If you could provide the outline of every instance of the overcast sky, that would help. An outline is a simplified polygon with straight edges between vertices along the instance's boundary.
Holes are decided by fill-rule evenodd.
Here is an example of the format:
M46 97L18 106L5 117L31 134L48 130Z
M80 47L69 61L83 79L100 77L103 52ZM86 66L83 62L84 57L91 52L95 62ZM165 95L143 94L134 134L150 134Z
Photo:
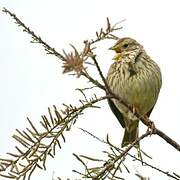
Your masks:
M180 136L179 129L180 125L179 114L180 85L179 87L180 67L179 43L180 41L180 25L179 21L180 13L179 9L180 5L178 0L125 0L113 0L109 1L105 0L93 0L89 1L81 0L37 0L24 0L9 1L1 0L0 4L0 8L5 7L13 12L28 26L44 39L48 43L60 51L64 49L70 50L69 43L74 44L77 48L81 48L83 40L94 37L97 30L104 26L107 16L114 23L126 19L122 24L123 28L118 35L121 37L127 36L132 37L138 41L143 45L147 52L159 65L162 72L163 84L157 104L151 116L157 127L162 130L175 140L180 143ZM17 128L21 130L25 129L28 125L26 119L27 115L37 125L42 114L47 114L47 108L55 104L57 107L61 107L63 103L72 103L77 104L80 95L74 90L78 87L82 88L86 86L86 81L69 76L67 74L63 75L61 65L56 58L46 54L40 45L30 43L31 38L18 27L10 17L0 12L0 110L1 117L0 138L0 153L2 158L6 152L14 152L13 148L15 143L11 137ZM67 132L66 142L58 153L55 159L48 158L47 171L36 171L31 179L36 180L42 179L47 180L52 179L53 173L63 179L71 178L72 179L78 178L78 175L72 173L72 169L80 170L80 166L71 153L83 154L100 158L105 147L95 140L81 132L78 128L81 127L93 133L101 138L105 138L108 132L113 142L118 145L122 141L123 130L109 109L107 103L104 102L99 104L103 107L99 110L87 110L84 115L80 117L76 125L72 128L72 132ZM166 171L175 172L180 174L180 156L178 152L159 137L153 136L142 141L142 149L154 158L148 162ZM148 168L142 167L136 163L129 160L131 174L125 173L121 176L127 179L139 179L134 177L134 173L137 171L141 174L154 180L162 179L168 180L168 177ZM98 59L105 75L112 61L113 53L107 50L115 41L104 41L97 50ZM141 133L146 129L141 125ZM93 75L98 78L98 74Z

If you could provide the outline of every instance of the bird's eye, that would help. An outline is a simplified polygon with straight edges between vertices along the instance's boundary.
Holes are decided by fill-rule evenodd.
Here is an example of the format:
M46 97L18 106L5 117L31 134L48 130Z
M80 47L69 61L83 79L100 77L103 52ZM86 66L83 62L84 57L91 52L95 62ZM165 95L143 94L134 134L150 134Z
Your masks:
M129 46L126 42L123 46L123 48L127 48Z

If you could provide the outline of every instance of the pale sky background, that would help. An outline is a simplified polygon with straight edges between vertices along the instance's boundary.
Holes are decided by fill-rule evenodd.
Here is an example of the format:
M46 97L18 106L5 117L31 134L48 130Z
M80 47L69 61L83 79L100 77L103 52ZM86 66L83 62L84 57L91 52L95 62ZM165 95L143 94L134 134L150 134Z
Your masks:
M179 84L180 70L180 57L179 53L180 31L180 23L179 19L180 15L180 1L176 0L125 0L113 0L109 1L105 0L93 0L89 1L81 0L25 0L7 1L1 0L0 4L0 8L5 7L13 12L28 26L44 39L45 41L58 50L66 49L70 50L69 43L73 44L78 48L82 47L83 40L95 37L95 31L101 28L105 23L107 16L115 23L123 19L127 19L122 24L123 28L118 35L122 37L129 36L134 38L143 44L148 53L159 65L161 69L163 78L163 84L157 104L151 116L157 127L165 132L176 141L180 143L179 101L180 97L180 88ZM74 88L86 86L86 81L75 78L66 74L62 76L62 68L54 56L46 55L40 45L29 43L30 37L14 24L12 19L0 11L0 112L1 116L0 137L0 157L4 157L5 152L14 152L15 141L11 138L16 128L23 130L28 126L26 119L27 115L37 126L42 114L47 114L47 107L51 107L55 104L57 107L61 107L62 103L67 103L78 104L79 95ZM122 139L123 130L109 109L107 103L100 103L102 109L85 111L84 115L80 117L71 132L66 133L66 142L58 153L55 159L49 158L46 171L38 170L32 175L32 180L51 180L53 172L64 180L68 178L75 179L79 177L77 174L72 173L72 169L81 170L82 166L72 155L72 153L82 154L97 157L101 157L102 152L105 148L102 144L81 132L77 127L81 127L93 133L101 138L105 138L108 133L115 144L120 144ZM180 174L180 154L163 140L156 136L153 136L142 141L141 143L143 150L153 157L153 160L148 160L148 162L166 171L175 172ZM123 173L122 177L128 180L135 179L139 179L133 175L137 171L141 174L154 180L168 180L169 178L149 168L143 167L137 163L130 160L128 163L132 174ZM113 55L114 54L107 49L115 42L111 41L104 41L97 50L99 63L102 67L104 74L106 74ZM145 130L141 125L141 133Z

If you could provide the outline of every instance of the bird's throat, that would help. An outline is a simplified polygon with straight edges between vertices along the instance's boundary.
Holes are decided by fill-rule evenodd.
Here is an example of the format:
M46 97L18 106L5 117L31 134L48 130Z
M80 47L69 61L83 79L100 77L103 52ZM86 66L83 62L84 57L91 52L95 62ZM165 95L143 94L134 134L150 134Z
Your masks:
M122 53L116 53L116 54L113 58L113 60L117 61L121 61L122 57Z

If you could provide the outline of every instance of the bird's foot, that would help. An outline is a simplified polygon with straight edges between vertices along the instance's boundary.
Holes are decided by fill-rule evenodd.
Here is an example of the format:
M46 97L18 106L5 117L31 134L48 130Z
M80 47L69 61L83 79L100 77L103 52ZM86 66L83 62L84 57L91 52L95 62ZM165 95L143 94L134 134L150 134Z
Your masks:
M153 121L150 121L149 123L148 130L150 131L150 135L155 134L156 134L156 129L155 125Z
M156 128L154 122L150 120L148 116L146 116L144 117L147 123L148 127L148 131L150 131L150 135L155 134L156 134Z

